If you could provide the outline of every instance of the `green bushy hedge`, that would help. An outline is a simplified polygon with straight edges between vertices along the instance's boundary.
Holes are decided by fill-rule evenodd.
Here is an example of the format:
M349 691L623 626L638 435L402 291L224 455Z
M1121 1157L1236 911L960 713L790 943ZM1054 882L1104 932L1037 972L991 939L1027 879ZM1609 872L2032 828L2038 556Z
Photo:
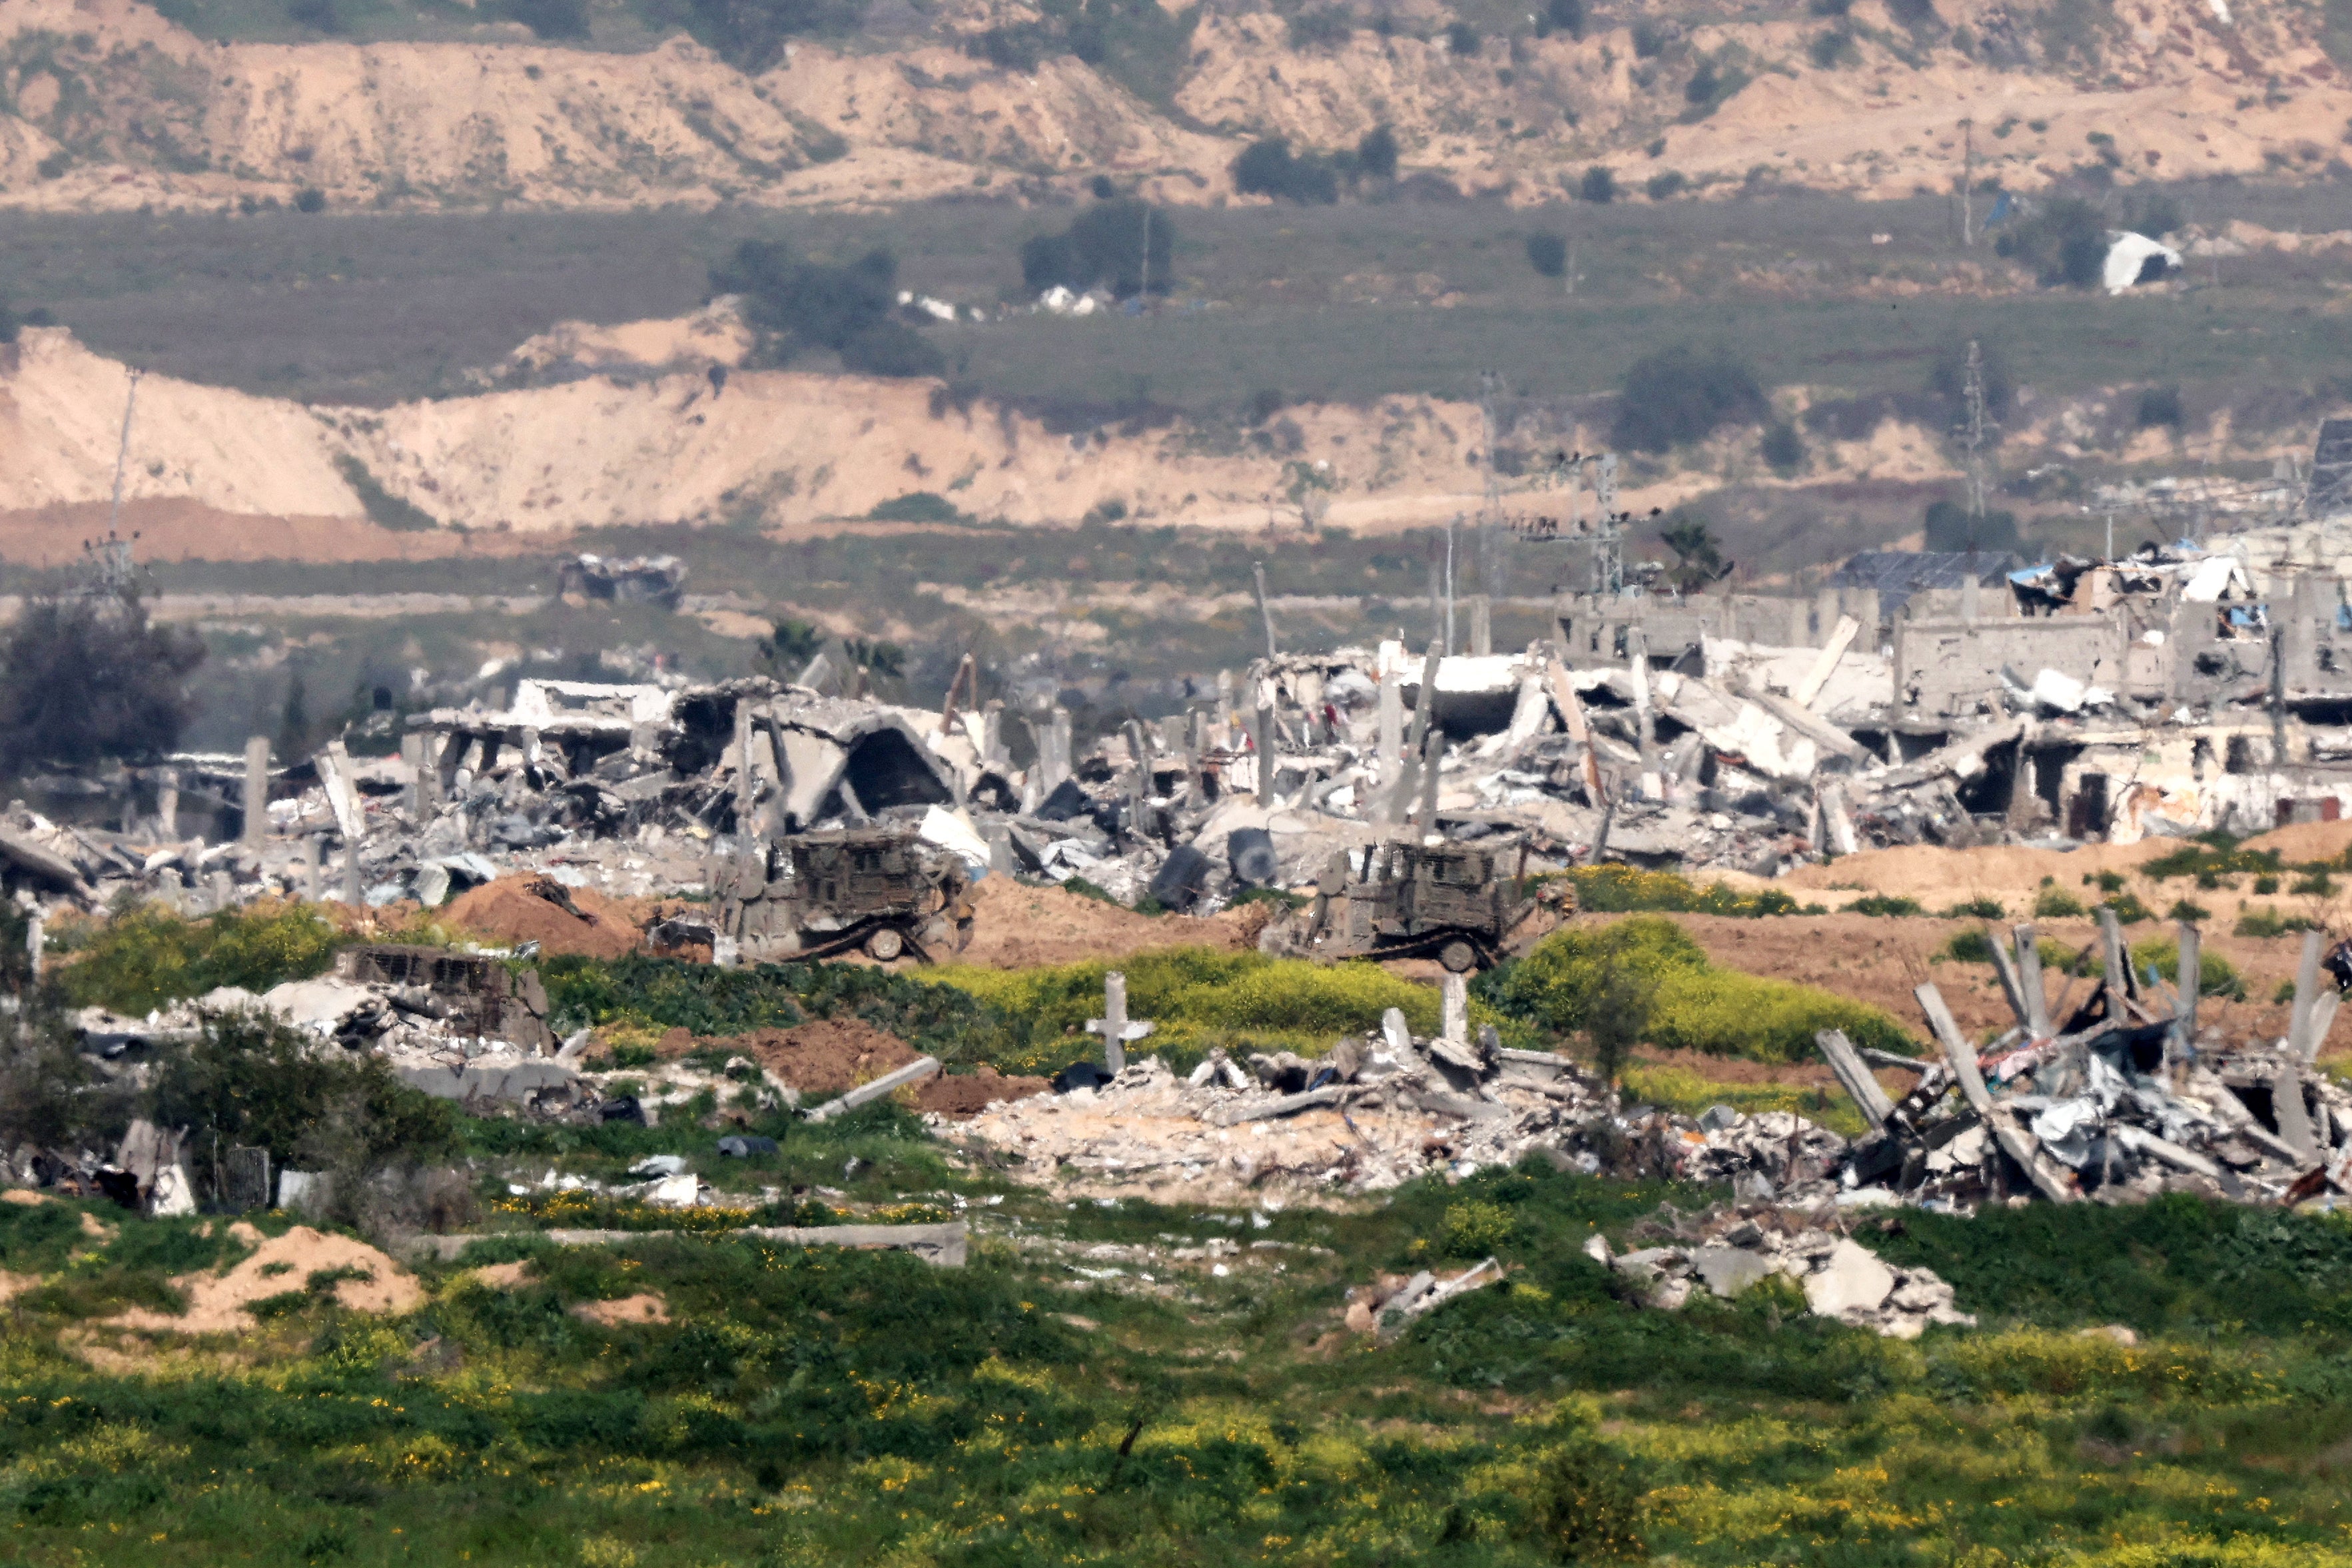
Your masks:
M1891 1017L1877 1009L1805 986L1714 967L1696 942L1668 920L1636 916L1604 926L1564 929L1545 939L1526 959L1503 966L1482 979L1477 993L1499 1011L1559 1035L1584 1029L1591 1006L1612 965L1629 966L1654 988L1648 1039L1657 1047L1771 1061L1808 1060L1815 1054L1814 1033L1824 1028L1841 1028L1856 1043L1914 1055L1917 1047Z
M259 904L191 921L154 905L142 905L121 912L94 931L70 963L61 967L61 983L68 997L77 1006L100 1005L127 1016L141 1016L177 999L199 995L226 984L258 993L289 980L316 976L328 967L343 936L314 910L299 904Z

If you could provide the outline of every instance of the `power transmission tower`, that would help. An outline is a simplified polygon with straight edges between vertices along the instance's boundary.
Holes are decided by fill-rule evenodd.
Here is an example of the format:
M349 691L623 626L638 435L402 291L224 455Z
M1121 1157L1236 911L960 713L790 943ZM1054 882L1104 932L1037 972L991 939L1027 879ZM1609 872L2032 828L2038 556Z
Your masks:
M1485 453L1485 480L1483 500L1476 531L1479 590L1491 596L1499 596L1503 588L1503 564L1497 537L1501 519L1500 476L1496 458L1499 426L1496 407L1503 380L1496 371L1481 372L1481 408Z

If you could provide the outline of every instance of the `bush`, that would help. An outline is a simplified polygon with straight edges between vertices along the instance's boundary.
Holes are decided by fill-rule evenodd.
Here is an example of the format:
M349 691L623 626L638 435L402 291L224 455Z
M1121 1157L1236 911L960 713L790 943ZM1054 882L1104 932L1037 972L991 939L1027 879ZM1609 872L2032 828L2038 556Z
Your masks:
M1329 204L1338 200L1338 174L1330 161L1312 153L1294 156L1286 138L1269 137L1253 143L1237 155L1230 168L1237 190L1244 194L1263 195L1303 205Z
M324 191L315 186L308 186L299 191L294 200L294 205L299 212L305 214L316 214L324 210L327 205L327 200Z
M191 1129L190 1147L207 1150L240 1145L268 1148L275 1164L357 1176L391 1162L434 1158L457 1148L455 1108L401 1082L386 1059L371 1052L322 1054L309 1037L259 1014L241 1013L209 1017L194 1043L161 1059L153 1084L152 1117L159 1125ZM201 1187L210 1179L208 1163L200 1160L190 1173Z
M1392 128L1385 123L1377 125L1360 140L1356 152L1357 166L1367 177L1382 180L1393 179L1397 174L1400 158L1400 147Z
M1614 201L1617 192L1617 184L1613 171L1605 166L1595 165L1588 168L1582 176L1578 188L1579 199L1598 205L1605 205Z
M1549 0L1538 25L1538 37L1554 32L1564 33L1572 38L1581 38L1588 19L1584 0Z
M710 274L715 292L742 295L747 317L758 338L752 358L760 364L781 365L808 351L835 352L848 372L886 376L928 375L945 368L939 351L893 314L897 287L896 260L888 250L877 247L850 264L836 266L800 259L783 243L745 239L729 262Z
M2236 936L2252 938L2273 938L2322 928L2310 919L2297 915L2282 916L2275 908L2265 907L2242 911L2233 931Z
M2018 550L2021 541L2014 513L2003 510L1989 510L1980 517L1972 518L1964 504L1947 499L1931 501L1924 512L1925 549L1953 553L1975 550L1996 553Z
M1595 913L1687 912L1748 918L1819 911L1818 906L1801 910L1792 896L1773 889L1746 894L1717 881L1702 888L1674 873L1647 871L1620 862L1570 868L1559 875L1575 888L1579 909Z
M1681 193L1689 184L1686 177L1680 171L1665 170L1651 176L1644 184L1645 193L1652 201L1664 201Z
M0 347L17 342L23 323L22 320L5 297L0 297Z
M2177 385L2145 387L2139 396L2135 423L2137 428L2166 427L2178 428L2185 423L2179 390Z
M288 0L285 9L289 19L303 26L323 34L335 35L343 31L344 24L331 0Z
M1564 237L1555 233L1540 231L1528 235L1526 240L1526 251L1530 266L1539 274L1548 278L1561 278L1567 270L1567 243Z
M1998 900L1982 894L1940 911L1939 919L1977 919L1998 921L2007 918L2005 907Z
M2053 886L2043 888L2037 896L2032 908L2032 914L2037 919L2076 919L2087 917L2088 911L2080 900L2062 889Z
M0 777L45 763L74 768L113 758L143 759L176 749L193 710L184 681L205 658L205 645L192 630L152 625L143 596L128 586L111 595L46 595L26 599L14 624L0 632Z
M1925 910L1918 900L1908 898L1872 894L1854 900L1846 907L1846 912L1876 917L1908 917L1924 915Z
M100 1006L136 1017L173 1002L234 984L257 994L285 981L312 977L327 970L340 934L314 911L299 904L257 904L190 921L157 905L139 905L111 918L61 972L60 984L74 1006Z
M1624 1457L1592 1441L1580 1441L1549 1453L1542 1461L1530 1503L1532 1530L1546 1552L1564 1563L1644 1560L1650 1555L1642 1532L1646 1486Z
M1101 1015L1104 973L1117 966L1127 975L1130 1016L1156 1023L1149 1049L1190 1053L1220 1043L1231 1048L1287 1048L1307 1056L1319 1055L1343 1036L1376 1031L1387 1008L1401 1008L1416 1033L1433 1033L1439 1026L1440 994L1367 963L1330 965L1194 948L1174 948L1134 956L1116 965L1100 961L1008 972L949 964L926 973L924 981L973 997L1005 1026L990 1062L1003 1071L1051 1070L1097 1049L1084 1031L1085 1020Z
M507 19L523 24L541 39L583 39L589 37L589 18L584 0L499 0L497 13Z
M2246 988L2239 971L2221 955L2200 944L2199 994L2240 1001L2246 1000ZM2177 986L2179 982L2179 954L2178 940L2153 938L2130 946L2129 958L2136 972L2144 975L2152 964L2163 980Z
M43 157L36 165L37 176L45 181L58 179L72 166L72 154L64 148L58 148Z
M1353 19L1344 7L1331 7L1315 10L1303 10L1292 16L1288 22L1288 36L1291 47L1299 50L1344 46L1351 38L1354 29Z
M786 42L795 36L845 33L855 30L864 16L866 0L683 0L683 22L690 36L740 70L751 75L762 74L782 61Z
M1063 233L1034 236L1022 247L1021 260L1024 286L1034 295L1058 285L1081 293L1104 281L1121 297L1140 293L1148 282L1150 291L1165 295L1172 288L1173 221L1165 211L1134 200L1115 198L1086 210Z
M1483 47L1483 39L1477 29L1466 21L1457 19L1448 25L1445 33L1449 52L1457 57L1475 57Z
M1560 1036L1587 1029L1593 1007L1614 973L1627 970L1654 984L1648 1040L1658 1047L1770 1061L1807 1060L1814 1051L1813 1035L1822 1028L1842 1028L1856 1042L1909 1053L1911 1042L1892 1019L1877 1010L1818 990L1713 967L1695 942L1671 921L1655 916L1637 916L1604 926L1567 928L1544 939L1526 959L1486 977L1479 992L1501 1012Z
M1802 468L1808 456L1807 449L1794 422L1781 419L1770 425L1766 430L1759 447L1760 455L1776 472L1785 476L1793 474Z
M1860 57L1853 31L1842 26L1829 29L1816 36L1808 47L1809 56L1817 68L1827 70L1859 62Z
M1612 436L1619 447L1659 455L1675 446L1702 440L1725 425L1759 421L1769 411L1764 395L1748 368L1721 349L1703 353L1689 347L1675 347L1643 357L1628 369L1620 395Z
M2068 285L2085 289L2100 283L2108 246L2105 220L2091 204L2073 197L2052 201L2027 218L2010 226L1996 244L1997 254L2015 259L2034 271L2039 281L2046 286Z
M965 520L966 515L950 501L935 491L919 490L899 495L877 503L866 515L868 521L926 522L949 522ZM802 659L801 666L804 667L807 659Z

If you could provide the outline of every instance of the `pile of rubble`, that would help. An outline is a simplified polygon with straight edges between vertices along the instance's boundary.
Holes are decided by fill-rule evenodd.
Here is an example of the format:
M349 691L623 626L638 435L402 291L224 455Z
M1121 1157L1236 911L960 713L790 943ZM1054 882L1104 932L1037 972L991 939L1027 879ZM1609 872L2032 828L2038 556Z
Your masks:
M1930 1324L1973 1326L1977 1319L1955 1309L1953 1289L1929 1269L1892 1267L1848 1236L1833 1218L1822 1225L1812 1212L1774 1205L1717 1208L1686 1220L1668 1205L1635 1227L1661 1243L1614 1255L1598 1232L1586 1241L1586 1255L1627 1279L1648 1304L1669 1311L1683 1309L1701 1289L1727 1300L1775 1276L1786 1277L1802 1289L1810 1312L1891 1337L1914 1340Z
M1166 1202L1248 1202L1269 1193L1313 1202L1383 1191L1431 1173L1459 1177L1539 1154L1562 1170L1730 1183L1741 1189L1835 1205L1844 1140L1787 1112L1749 1117L1721 1106L1696 1119L1644 1107L1629 1109L1561 1055L1503 1048L1492 1028L1469 1029L1464 983L1448 976L1444 1023L1436 1037L1413 1036L1402 1012L1391 1008L1376 1035L1341 1039L1324 1058L1259 1053L1242 1064L1215 1049L1184 1079L1154 1056L1104 1075L1073 1069L1060 1082L1063 1093L995 1104L966 1121L932 1118L933 1128L1029 1180L1093 1194L1134 1194Z
M1824 1055L1871 1130L1846 1151L1836 1175L1850 1202L1906 1202L1961 1210L1987 1202L2139 1202L2162 1192L2187 1192L2231 1202L2292 1204L2352 1194L2352 1092L2314 1066L2340 998L2336 971L2352 968L2341 952L2324 958L2320 933L2307 932L2288 1034L2279 1041L2231 1046L2197 1026L2198 981L2168 987L2155 974L2134 972L2113 911L2102 910L2104 973L2079 1008L2050 1005L2032 927L1987 935L2018 1024L1984 1049L1965 1040L1934 984L1920 985L1916 995L1943 1058L1936 1062L1857 1050L1836 1030L1818 1037ZM2180 926L2179 973L2194 978L2200 971L2197 928ZM1913 1087L1897 1101L1879 1084L1872 1065L1916 1075Z

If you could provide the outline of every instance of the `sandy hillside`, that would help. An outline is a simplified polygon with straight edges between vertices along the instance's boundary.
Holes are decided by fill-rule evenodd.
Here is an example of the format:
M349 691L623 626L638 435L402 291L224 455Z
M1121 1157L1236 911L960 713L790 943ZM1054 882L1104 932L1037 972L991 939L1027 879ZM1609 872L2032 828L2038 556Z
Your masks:
M2319 7L2231 6L2226 0L2147 0L2063 26L1983 0L1939 0L1934 19L1906 26L1878 0L1858 0L1845 20L1803 16L1686 25L1596 28L1582 38L1490 37L1466 56L1448 47L1437 8L1410 9L1391 37L1368 28L1303 48L1272 11L1203 15L1170 114L1066 54L1025 73L988 67L951 43L1017 11L977 3L911 47L848 50L803 43L773 70L750 77L682 36L633 56L542 46L504 23L459 43L208 44L130 0L0 0L0 205L63 211L226 205L241 195L285 200L313 185L338 205L427 209L499 203L596 208L653 204L874 205L962 194L1067 193L1108 172L1169 202L1230 200L1230 160L1248 138L1275 132L1318 150L1348 148L1377 122L1395 127L1406 168L1527 201L1556 196L1597 161L1636 182L1666 168L1722 190L1753 178L1884 196L1948 187L1961 169L1960 121L1975 120L1980 172L2022 190L2098 158L2124 178L2323 168L2352 106L2352 94L2317 45ZM1709 113L1691 84L1702 66L1741 85Z
M1103 500L1121 500L1135 519L1259 530L1276 514L1298 521L1284 497L1286 458L1202 451L1187 428L1071 437L989 404L933 411L933 382L739 371L718 391L702 370L683 366L646 380L592 379L372 410L314 408L148 375L141 384L125 496L133 502L192 502L173 542L146 554L256 559L247 519L275 553L338 554L320 535L339 519L359 537L376 536L347 477L350 462L442 523L510 535L642 522L712 523L747 518L782 528L864 515L878 503L921 489L944 495L971 514L1024 523L1069 523ZM26 329L14 350L0 350L0 544L13 560L63 558L90 534L91 510L110 494L127 373L83 348L62 329ZM1399 527L1441 519L1472 504L1476 412L1466 405L1400 396L1363 408L1294 408L1305 458L1326 463L1332 523ZM600 351L632 335L619 328L596 339Z

